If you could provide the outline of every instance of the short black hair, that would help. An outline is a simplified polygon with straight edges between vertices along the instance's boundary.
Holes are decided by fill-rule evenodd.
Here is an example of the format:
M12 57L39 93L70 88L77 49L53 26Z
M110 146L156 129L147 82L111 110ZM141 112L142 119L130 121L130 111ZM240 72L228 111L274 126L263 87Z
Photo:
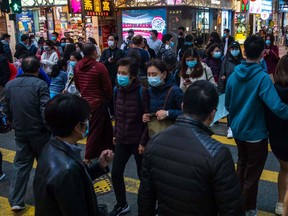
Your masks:
M82 59L82 55L81 54L77 52L72 52L74 53L71 53L70 57L73 56L75 57L77 61L80 61Z
M170 34L165 34L164 36L163 34L162 41L164 43L164 45L167 41L172 40L170 39L174 37Z
M97 43L95 39L91 37L89 37L88 40L89 41L92 43L97 45Z
M10 35L6 33L2 35L2 38L3 40L7 38L11 38L11 35Z
M39 59L35 56L29 56L24 58L23 58L21 67L25 74L26 73L36 73L38 72L40 67L40 63Z
M23 34L20 39L21 39L22 42L28 39L29 39L29 35L27 34Z
M156 37L157 39L158 35L158 31L156 30L152 30L149 32L153 33Z
M90 111L88 102L84 99L76 95L70 94L59 94L47 103L45 109L45 116L46 122L48 127L55 136L66 137L70 136L74 129L78 123L84 123L85 120L89 118L89 113Z
M255 60L259 58L265 47L265 43L262 37L254 36L250 36L245 40L244 45L244 47L247 59Z
M224 29L224 32L230 33L230 30L228 29Z
M217 108L218 103L219 99L217 90L215 86L213 84L208 81L204 80L194 81L193 83L186 91L184 95L183 108L183 113L186 114L194 116L199 120L202 122L206 120L210 113Z
M129 33L133 33L134 35L134 30L133 29L129 29L128 32Z
M110 33L108 37L112 36L113 37L115 41L119 41L119 36L117 34L113 33L111 33L111 35Z
M119 60L118 60L117 64L118 68L120 66L127 66L129 67L129 71L130 75L134 76L135 77L136 77L138 73L139 65L136 59L137 58L129 57L125 57L127 58L123 58Z
M94 51L96 51L96 48L94 44L92 43L88 43L84 44L82 52L83 52L84 56L89 56L93 55Z
M57 39L59 35L59 34L60 33L54 32L52 34L56 35Z
M60 59L56 62L58 63L52 66L51 78L53 78L57 77L60 73L61 70L63 70L63 67L67 67L67 60L65 59Z
M50 47L54 47L54 42L51 40L45 40L46 45Z
M179 29L177 30L183 30L183 33L185 31L185 27L181 26L177 28Z

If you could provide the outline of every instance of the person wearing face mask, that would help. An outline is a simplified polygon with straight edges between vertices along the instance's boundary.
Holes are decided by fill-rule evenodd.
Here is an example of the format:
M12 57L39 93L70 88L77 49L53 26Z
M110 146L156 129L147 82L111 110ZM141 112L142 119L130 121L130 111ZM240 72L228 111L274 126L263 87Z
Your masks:
M35 200L35 216L48 216L55 215L70 216L74 215L93 216L107 215L107 205L98 205L97 200L92 181L104 174L109 172L109 164L113 159L113 152L108 149L102 151L98 160L90 166L86 166L81 159L81 150L76 143L86 137L89 132L90 127L89 122L89 116L90 112L89 105L86 100L75 95L69 94L62 94L57 96L48 102L45 108L45 117L48 128L52 132L53 137L49 139L42 152L38 157L33 188ZM79 184L79 188L74 186Z
M187 34L184 39L184 42L181 48L181 50L180 48L177 54L177 60L180 61L182 59L183 55L187 49L192 48L194 47L193 42L193 36L191 34Z
M117 70L117 61L124 57L125 53L123 50L119 49L117 45L119 41L119 36L113 33L108 36L108 48L104 50L100 58L100 62L102 62L106 67L109 72L109 76L112 84L112 88L114 88L116 84ZM113 100L111 100L109 104L110 115L112 116L114 115L114 111Z
M219 74L221 69L222 61L222 53L221 46L217 43L215 43L211 45L210 46L206 52L207 57L204 60L203 58L203 62L207 64L210 69L211 69L216 83L218 83Z
M117 78L117 85L114 90L115 120L114 140L115 148L115 155L111 172L112 182L117 202L113 210L109 214L109 216L116 216L128 212L130 209L126 199L126 193L124 180L123 176L126 164L131 156L133 155L136 162L137 172L139 179L141 175L142 157L146 145L149 139L147 128L147 124L142 123L142 115L149 112L148 101L149 103L147 88L142 87L140 82L137 78L138 68L138 63L136 59L130 57L121 59L117 63L118 67Z
M279 49L274 43L275 39L273 34L267 34L265 37L265 48L264 59L267 65L268 70L268 74L269 74L273 82L274 82L274 75L278 61L280 60L279 53Z
M228 50L230 45L231 45L232 42L234 42L234 38L230 35L230 30L228 29L224 29L224 31L222 41L224 45L224 56L226 56Z
M148 43L149 47L154 50L156 55L157 55L157 54L159 51L162 44L162 41L158 39L158 34L157 30L151 30L150 33L150 39Z
M64 93L67 92L71 94L74 94L80 96L80 92L78 90L75 85L74 76L74 69L78 61L80 61L82 58L81 54L77 52L73 52L70 56L70 59L68 64L67 75L67 82L64 91Z
M20 43L16 45L16 50L14 56L15 58L19 60L22 59L22 58L30 55L28 48L29 44L29 35L25 34L24 33L21 37L21 41Z
M243 59L242 51L241 50L240 45L238 42L234 41L235 42L232 42L224 59L222 63L222 64L219 76L218 87L219 93L224 94L226 89L226 84L228 79L233 72L236 66L240 64ZM233 136L232 130L231 130L229 122L229 118L226 119L228 119L228 123L227 138L231 139Z
M49 76L51 75L53 65L57 64L57 62L59 59L58 55L55 50L53 43L51 40L46 40L44 43L43 49L44 51L42 55L41 56L41 63L46 74Z
M9 43L10 45L11 36L8 34L3 34L1 42L3 45L4 50L5 54L5 55L7 59L10 63L13 63L13 59L12 54L10 47Z
M157 55L156 54L156 58L163 60L166 57L164 56L174 55L176 57L175 53L173 52L172 47L174 47L173 36L170 34L164 34L162 38L162 42L163 42Z
M61 59L56 63L58 64L53 65L51 75L50 95L50 98L54 98L57 95L62 93L64 89L67 82L67 62L65 59Z
M214 85L217 86L214 79L211 69L204 63L201 62L196 49L191 48L186 50L182 58L181 64L180 77L181 75L180 86L184 93L192 83L198 80L206 80L210 82Z
M177 41L178 39L177 43L178 41L177 46L177 50L176 48L177 54L181 48L184 44L185 40L185 36L184 31L185 33L185 28L182 26L178 28L178 36L179 34Z
M98 55L94 44L90 43L86 43L83 47L83 51L84 57L75 65L74 72L75 86L80 91L81 97L88 101L91 111L91 118L89 122L90 128L91 128L88 135L84 159L85 163L91 164L91 160L96 158L100 156L102 151L106 149L110 149L114 150L113 139L113 131L109 113L108 108L109 101L112 99L112 86L108 71L104 64L96 61Z
M148 82L150 86L148 90L149 94L149 114L145 113L143 116L143 122L146 123L156 119L158 121L165 121L167 120L171 122L176 120L177 117L182 114L181 107L183 100L183 92L175 83L166 63L158 59L156 59L151 61L146 64L147 72Z
M76 52L80 53L82 57L84 56L82 51L83 47L83 44L79 42L77 42L75 43L76 51Z

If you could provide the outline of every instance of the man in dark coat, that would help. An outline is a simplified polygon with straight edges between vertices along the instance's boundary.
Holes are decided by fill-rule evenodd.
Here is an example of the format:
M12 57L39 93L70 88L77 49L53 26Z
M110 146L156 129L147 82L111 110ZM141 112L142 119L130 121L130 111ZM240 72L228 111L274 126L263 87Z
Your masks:
M235 172L234 163L229 149L218 142L211 137L212 133L209 129L209 125L213 122L218 102L218 95L216 87L207 81L197 81L190 86L185 93L183 105L183 111L184 115L178 118L175 124L152 138L148 144L144 155L143 162L141 180L138 198L139 212L139 216L150 216L155 215L156 204L158 201L158 215L189 216L187 215L215 216L219 215L232 216L245 215L240 186Z
M225 56L227 52L230 45L234 40L235 39L231 36L230 35L230 31L229 29L225 29L224 32L223 36L222 41L224 45L224 54Z
M26 34L25 34L21 36L21 41L20 43L16 45L16 50L14 56L15 58L20 59L22 58L30 55L30 53L28 49L29 40L29 36Z
M22 67L24 74L7 83L5 87L5 111L11 122L15 133L15 143L17 148L16 155L14 159L13 173L13 177L11 181L11 191L9 195L9 201L12 211L17 211L25 209L25 195L30 174L35 157L37 159L43 147L49 139L49 135L44 122L44 116L43 114L46 103L50 98L49 89L48 85L37 76L40 68L40 61L34 56L23 58Z
M100 58L100 62L102 62L106 67L109 73L110 79L111 79L112 87L113 88L115 87L117 72L117 64L118 60L124 57L125 53L125 52L117 47L117 42L118 44L119 39L118 35L114 34L110 34L108 37L108 44L109 48L105 49L102 53L101 57ZM110 111L110 115L114 115L114 111L113 102L111 99L109 106Z
M5 55L7 59L10 63L13 63L13 59L9 43L10 43L11 36L8 34L4 34L2 37L1 43L3 44L4 50Z
M80 155L81 149L75 144L80 140L87 136L89 129L88 118L89 120L89 105L85 100L75 95L69 94L55 96L53 100L49 101L45 109L45 117L48 126L54 136L45 146L39 157L35 175L34 185L35 207L35 215L38 216L92 216L101 216L97 203L97 199L93 187L92 180L109 171L108 165L113 158L113 152L110 150L106 150L101 153L98 162L88 167L83 162Z

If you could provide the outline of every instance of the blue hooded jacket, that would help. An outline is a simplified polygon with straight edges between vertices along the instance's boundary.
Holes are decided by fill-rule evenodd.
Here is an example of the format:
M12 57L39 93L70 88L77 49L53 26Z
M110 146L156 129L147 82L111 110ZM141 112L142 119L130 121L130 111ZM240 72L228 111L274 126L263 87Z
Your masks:
M234 72L229 78L227 83L226 90L225 105L228 111L231 124L230 126L233 132L233 137L245 141L258 141L267 138L267 128L265 116L265 105L277 116L283 119L288 119L288 106L282 102L269 76L258 63L249 63L243 60L242 63L234 68Z

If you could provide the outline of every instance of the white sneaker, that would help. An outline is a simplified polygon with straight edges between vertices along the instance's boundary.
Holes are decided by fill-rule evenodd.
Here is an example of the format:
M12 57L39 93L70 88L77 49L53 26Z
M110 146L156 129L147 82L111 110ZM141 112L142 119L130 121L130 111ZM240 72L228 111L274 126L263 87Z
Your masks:
M18 205L14 206L11 208L11 211L18 212L16 211L21 211L25 209L25 206L16 206Z
M0 176L0 181L6 176L5 173L2 173Z
M227 131L227 137L228 139L232 139L233 138L233 134L231 128L229 127Z
M283 206L284 208L283 203L277 202L276 205L275 209L275 213L278 215L283 215Z

